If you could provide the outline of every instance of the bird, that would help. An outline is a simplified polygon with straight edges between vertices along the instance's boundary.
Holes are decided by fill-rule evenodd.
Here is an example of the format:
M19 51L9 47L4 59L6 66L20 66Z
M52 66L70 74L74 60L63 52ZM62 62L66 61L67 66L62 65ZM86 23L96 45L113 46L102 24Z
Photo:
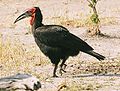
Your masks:
M53 65L54 63L53 77L58 77L58 75L56 73L58 66L58 64L60 67L59 73L60 72L61 76L63 72L67 72L65 71L65 67L67 66L65 63L67 59L71 56L71 57L76 56L78 55L80 51L90 55L98 59L99 60L104 60L105 58L106 57L94 51L94 49L84 41L75 35L69 32L69 30L61 25L45 25L42 23L43 19L43 16L41 11L39 7L32 7L25 11L24 13L17 17L15 21L13 22L15 23L25 18L30 17L31 17L30 22L31 27L33 36L34 36L34 39L39 48L45 56L47 56L50 60ZM59 65L59 64L61 61L61 64Z

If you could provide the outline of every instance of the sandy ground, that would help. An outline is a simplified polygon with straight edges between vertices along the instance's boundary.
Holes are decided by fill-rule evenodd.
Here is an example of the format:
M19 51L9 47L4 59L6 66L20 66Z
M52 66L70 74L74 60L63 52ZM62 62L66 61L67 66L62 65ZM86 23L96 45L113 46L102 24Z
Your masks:
M43 19L44 24L56 24L58 19L58 18L63 17L73 20L74 19L80 19L84 20L90 14L90 10L87 5L88 3L84 0L31 0L20 0L22 1L16 0L0 0L0 32L2 35L3 39L5 39L9 36L11 40L17 39L21 40L19 41L24 44L27 49L28 44L29 45L38 48L35 43L33 38L31 34L26 35L30 29L30 27L28 24L28 19L21 21L17 24L13 24L14 21L17 17L19 15L28 8L35 6L39 6L43 12L44 20ZM110 71L111 67L107 70L107 74L105 74L106 72L101 73L97 75L94 75L94 72L84 72L86 73L80 71L86 69L89 65L91 70L92 69L91 67L95 68L94 63L98 64L101 62L99 62L94 58L83 53L80 53L77 57L69 58L67 62L68 65L66 69L67 73L64 74L58 78L52 78L50 77L52 73L53 68L54 67L49 64L45 66L38 66L33 69L34 70L41 73L45 76L45 80L40 79L42 82L42 89L39 90L42 91L57 91L62 84L64 84L69 87L65 87L62 91L74 91L86 90L93 91L120 91L120 64L118 64L117 68L118 69L114 71L114 66L112 71ZM120 50L119 46L120 46L120 15L120 1L118 0L103 0L105 1L100 0L97 7L99 9L98 12L100 16L100 19L102 19L101 27L100 29L105 36L99 37L90 37L86 35L86 32L87 28L85 27L81 27L75 28L77 27L66 26L69 30L72 33L76 35L84 40L92 46L95 50L96 51L106 56L107 58L106 60L101 63L104 65L108 65L103 63L109 62L114 63L115 60L119 63L120 57ZM100 67L99 65L97 69L101 68ZM91 86L93 87L89 88L89 85ZM81 88L77 87L81 85ZM75 85L72 87L73 83ZM106 68L102 69L105 70Z

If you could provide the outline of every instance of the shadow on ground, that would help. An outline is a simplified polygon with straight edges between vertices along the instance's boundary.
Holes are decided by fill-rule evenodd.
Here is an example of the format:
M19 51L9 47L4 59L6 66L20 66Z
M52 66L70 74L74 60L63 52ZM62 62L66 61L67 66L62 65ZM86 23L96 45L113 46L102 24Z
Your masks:
M91 74L81 74L83 75L73 76L73 78L86 77L94 77L99 76L102 77L100 76L109 77L114 77L112 76L116 77L120 77L120 74L101 74L97 75Z

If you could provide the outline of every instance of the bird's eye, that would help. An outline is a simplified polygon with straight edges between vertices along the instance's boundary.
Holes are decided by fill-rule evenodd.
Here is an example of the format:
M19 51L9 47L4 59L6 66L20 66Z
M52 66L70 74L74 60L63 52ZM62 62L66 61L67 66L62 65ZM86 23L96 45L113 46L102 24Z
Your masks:
M26 12L33 13L31 14L35 13L35 10L37 9L33 8L31 9L30 9Z

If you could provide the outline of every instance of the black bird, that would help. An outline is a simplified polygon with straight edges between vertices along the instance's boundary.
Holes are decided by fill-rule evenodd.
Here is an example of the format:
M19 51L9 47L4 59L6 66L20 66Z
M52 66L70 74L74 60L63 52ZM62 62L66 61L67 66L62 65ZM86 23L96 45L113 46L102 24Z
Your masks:
M40 7L34 7L28 10L17 18L14 23L16 23L18 21L27 17L31 17L30 23L32 27L32 33L35 39L36 44L37 44L40 49L51 61L55 66L54 69L53 73L53 77L57 77L56 72L58 65L58 64L62 59L62 63L60 65L60 73L65 72L63 68L65 65L65 63L69 56L74 56L78 55L80 51L81 51L95 57L99 60L104 60L105 58L105 57L93 51L94 49L85 42L79 38L68 31L65 27L58 25L45 25L42 23L43 17L40 9L38 8Z

